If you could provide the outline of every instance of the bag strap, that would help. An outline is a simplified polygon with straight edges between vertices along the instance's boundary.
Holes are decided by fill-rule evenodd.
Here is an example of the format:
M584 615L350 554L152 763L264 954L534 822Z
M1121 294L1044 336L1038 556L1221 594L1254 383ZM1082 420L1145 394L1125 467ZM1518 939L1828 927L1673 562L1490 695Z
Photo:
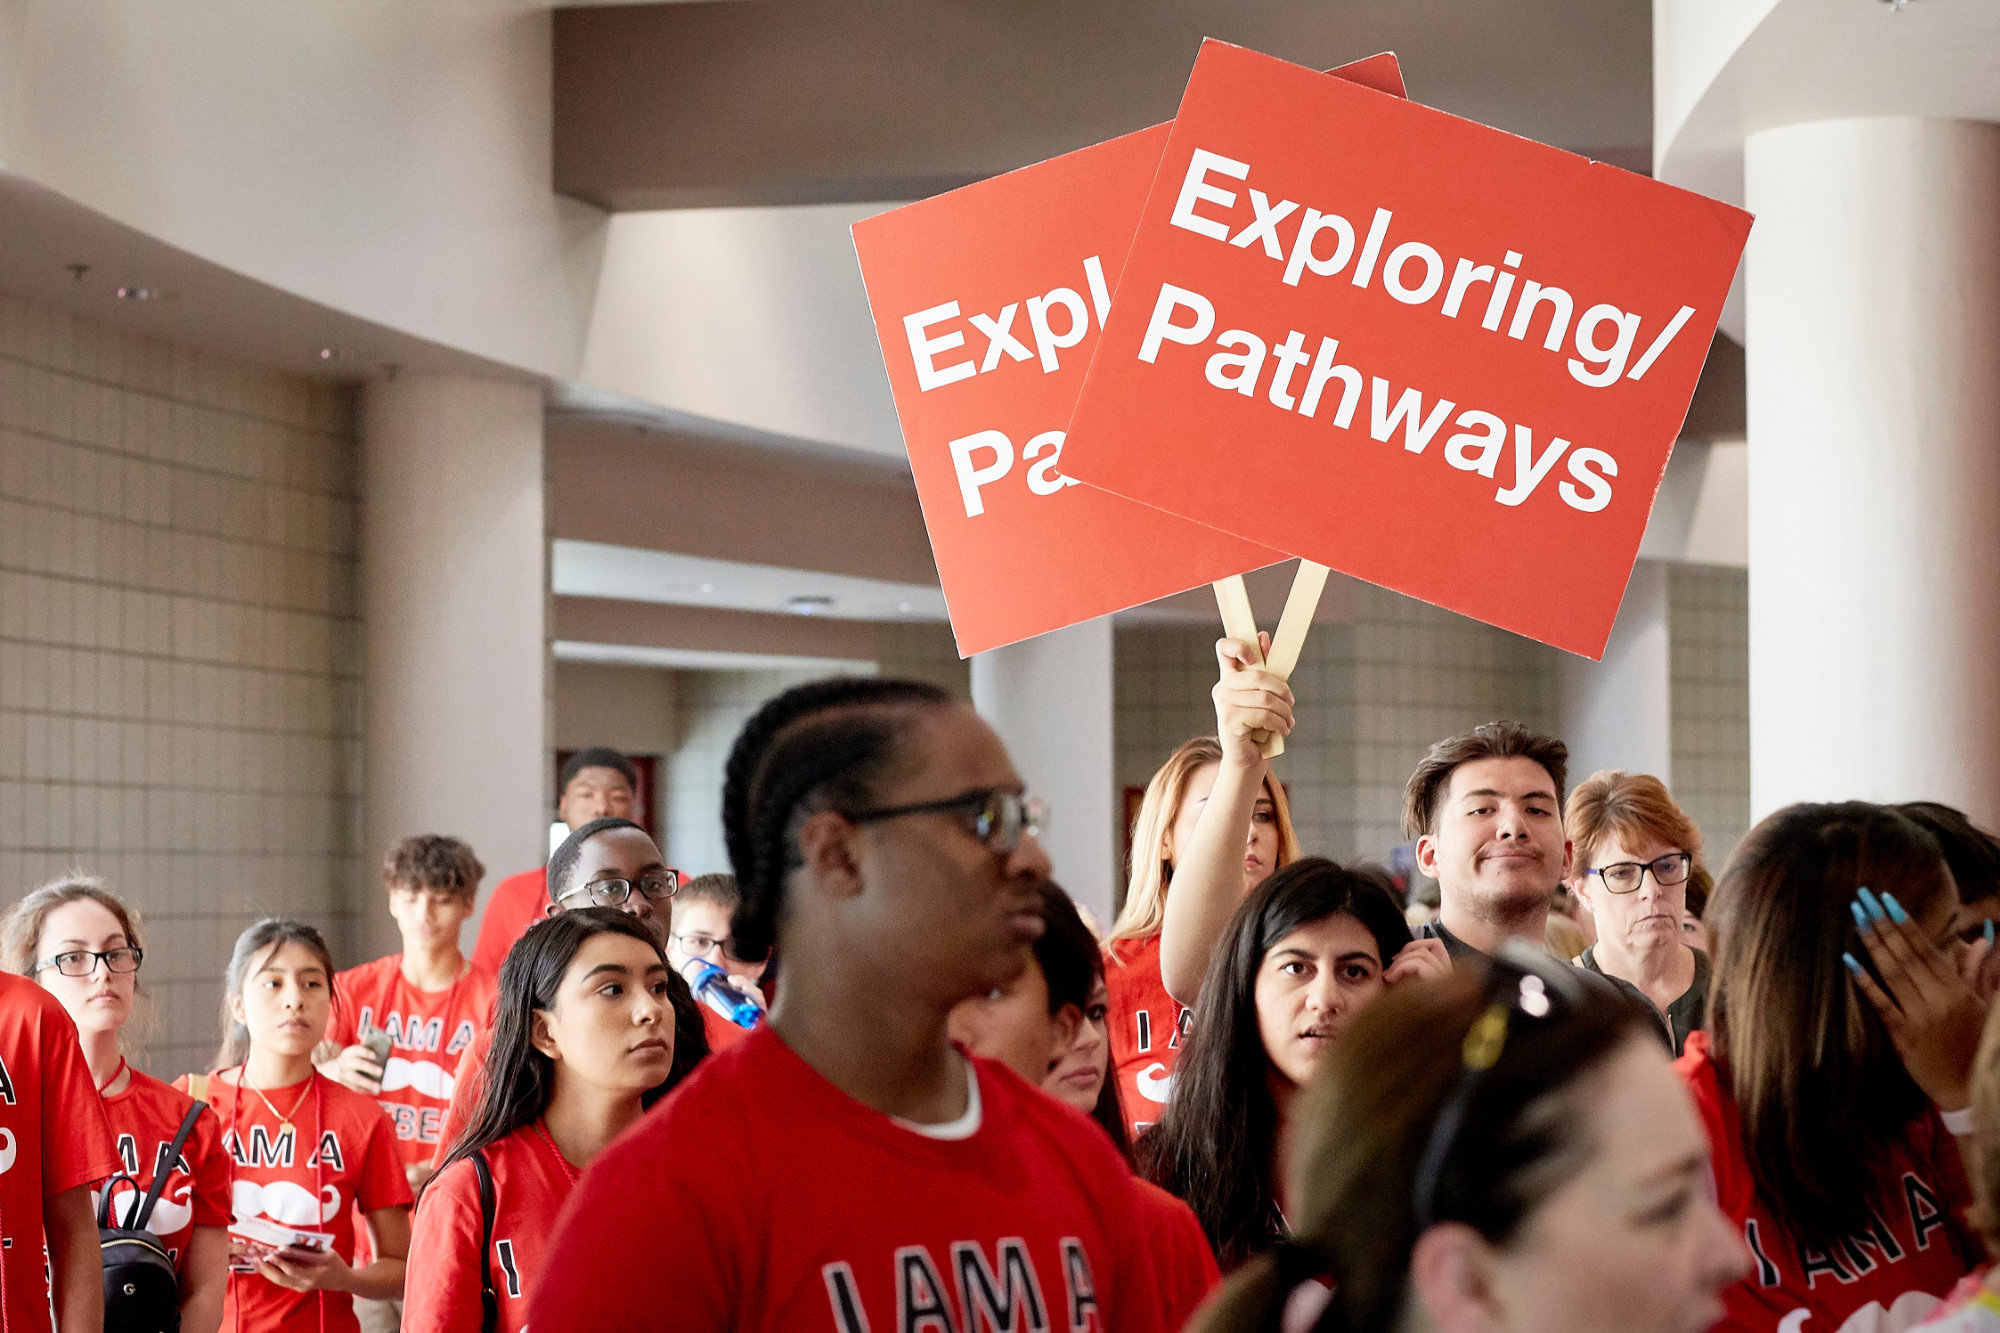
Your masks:
M104 1179L100 1187L101 1191L97 1217L98 1226L102 1229L115 1229L120 1225L112 1220L113 1196L113 1188L118 1181L123 1180L132 1186L134 1193L138 1188L136 1180L129 1174L122 1170Z
M166 1155L163 1164L156 1162L153 1181L132 1221L132 1229L149 1229L149 1223L155 1207L164 1190L167 1178L175 1168L205 1106L204 1101L196 1100L186 1113Z
M499 1296L494 1284L492 1268L492 1254L496 1216L495 1190L489 1164L482 1150L473 1152L471 1159L478 1183L482 1221L482 1239L480 1264L482 1317L480 1333L498 1333L500 1323Z
M187 1092L195 1101L203 1103L209 1102L209 1092L210 1074L188 1074L187 1079Z

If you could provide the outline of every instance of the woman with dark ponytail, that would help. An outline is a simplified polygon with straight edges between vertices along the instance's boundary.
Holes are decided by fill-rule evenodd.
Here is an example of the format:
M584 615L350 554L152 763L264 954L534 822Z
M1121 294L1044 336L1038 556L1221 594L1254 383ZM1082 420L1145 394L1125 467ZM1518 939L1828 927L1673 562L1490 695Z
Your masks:
M946 1025L955 1004L1007 984L1029 966L1049 864L1036 836L1045 812L1027 796L999 737L970 709L929 684L848 678L800 686L766 703L740 733L726 767L723 826L742 897L732 928L739 957L782 956L785 977L767 1023L705 1065L590 1167L557 1225L531 1315L536 1333L605 1329L753 1333L810 1328L1100 1327L1142 1333L1163 1328L1145 1241L1128 1225L1137 1208L1130 1172L1100 1131L1005 1069L955 1049ZM643 1237L647 1282L631 1282L632 1238Z
M1657 1018L1636 1006L1583 995L1572 971L1518 945L1490 961L1460 961L1449 978L1396 987L1354 1021L1306 1096L1295 1126L1286 1193L1292 1237L1240 1269L1191 1328L1197 1333L1645 1333L1702 1333L1722 1314L1721 1289L1748 1269L1746 1247L1707 1193L1707 1141L1656 1036Z
M499 1256L495 1283L499 1331L517 1333L526 1326L529 1296L541 1274L542 1248L579 1173L611 1140L681 1081L705 1053L700 1013L686 987L676 981L652 932L637 918L610 908L589 906L533 924L505 957L480 1098L465 1132L453 1144L422 1198L410 1248L411 1264L422 1280L411 1284L401 1320L404 1333L476 1333L482 1326L482 1254ZM485 1222L480 1175L490 1181L492 1223Z

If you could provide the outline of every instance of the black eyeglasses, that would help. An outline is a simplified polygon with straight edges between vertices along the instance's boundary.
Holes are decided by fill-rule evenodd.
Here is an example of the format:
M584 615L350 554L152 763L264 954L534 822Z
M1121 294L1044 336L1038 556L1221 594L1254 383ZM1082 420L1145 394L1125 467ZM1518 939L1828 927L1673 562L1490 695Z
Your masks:
M1692 854L1683 851L1666 854L1649 862L1628 861L1614 863L1585 872L1598 876L1608 891L1619 894L1636 892L1642 885L1645 875L1650 871L1657 883L1663 886L1672 886L1686 882L1691 872Z
M914 815L936 813L958 815L968 820L968 830L992 851L1005 856L1015 851L1025 835L1039 836L1048 824L1049 810L1041 801L1008 789L981 789L943 800L844 814L851 823L861 824Z
M646 876L636 881L620 878L608 878L591 882L558 896L556 900L560 904L580 895L586 896L592 906L617 907L627 902L635 887L649 901L664 901L672 898L679 888L678 873L670 869Z
M1491 961L1490 1002L1468 1031L1462 1043L1462 1069L1456 1085L1440 1111L1417 1167L1414 1189L1414 1210L1419 1234L1434 1224L1443 1171L1461 1131L1471 1098L1486 1074L1499 1062L1515 1021L1554 1021L1572 1013L1583 998L1580 987L1568 968L1522 942L1509 940Z
M100 960L111 974L130 974L139 971L143 960L143 949L135 945L100 952L85 950L68 951L55 955L36 964L34 970L37 974L52 967L61 975L76 978L89 977L94 973Z

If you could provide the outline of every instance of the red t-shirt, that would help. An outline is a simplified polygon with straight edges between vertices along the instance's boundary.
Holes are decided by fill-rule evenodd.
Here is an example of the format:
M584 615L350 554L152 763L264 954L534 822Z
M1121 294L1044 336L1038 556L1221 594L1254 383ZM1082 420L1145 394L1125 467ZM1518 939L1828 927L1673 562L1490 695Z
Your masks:
M428 992L409 983L400 970L402 955L394 954L340 973L334 979L336 1000L327 1038L344 1047L356 1042L363 1023L386 1030L391 1040L391 1052L378 1101L393 1123L400 1159L407 1165L427 1165L438 1155L446 1109L452 1100L456 1069L462 1054L490 1022L498 987L493 973L473 962L450 988Z
M807 1065L770 1029L762 1026L730 1050L703 1062L688 1080L593 1162L563 1211L532 1303L534 1332L671 1329L678 1333L841 1333L1039 1328L1151 1333L1164 1328L1147 1239L1130 1221L1141 1206L1129 1171L1098 1127L993 1061L971 1059L979 1100L977 1125L957 1140L931 1137L854 1101Z
M697 999L703 1021L704 1030L710 1053L714 1054L740 1043L750 1031L725 1018L705 1003Z
M287 1225L332 1233L334 1251L351 1263L355 1252L354 1205L363 1213L412 1203L390 1121L375 1101L315 1073L308 1082L256 1093L214 1074L208 1078L207 1097L220 1119L223 1149L232 1163L232 1211L235 1220L263 1216ZM231 1273L222 1324L234 1333L358 1333L351 1297L344 1293L290 1291L256 1274ZM294 1133L282 1134L279 1111L290 1115ZM174 1085L186 1089L186 1075Z
M1163 984L1160 967L1160 937L1156 935L1144 939L1120 941L1104 948L1112 1068L1131 1132L1136 1136L1156 1121L1170 1094L1173 1071L1192 1020L1192 1011L1172 999Z
M1165 1328L1182 1329L1205 1298L1222 1283L1218 1263L1195 1214L1185 1202L1151 1182L1135 1178L1142 1207L1140 1216L1151 1246Z
M0 1316L11 1330L47 1329L50 1322L50 1292L43 1211L46 1198L108 1178L119 1166L99 1096L84 1059L78 1033L61 1003L29 978L0 973L0 1238L0 1291L5 1291Z
M178 1270L184 1272L184 1259L194 1226L228 1227L232 1219L230 1161L222 1149L220 1121L211 1108L202 1110L151 1214L148 1229L165 1244ZM125 1224L148 1190L194 1099L178 1089L134 1069L125 1090L102 1099L124 1173L137 1182L137 1189L120 1182L114 1194L114 1219Z
M1745 1333L1858 1333L1915 1324L1980 1261L1980 1246L1960 1218L1972 1201L1955 1142L1932 1109L1911 1123L1905 1135L1873 1164L1886 1187L1884 1215L1874 1233L1851 1237L1823 1251L1799 1244L1759 1199L1741 1135L1740 1116L1711 1055L1708 1033L1691 1033L1676 1067L1691 1089L1709 1137L1719 1207L1741 1229L1753 1259L1753 1272L1724 1291L1727 1314L1715 1329Z
M484 1149L493 1179L495 1203L491 1273L499 1297L500 1333L521 1333L528 1325L529 1296L542 1269L543 1252L559 1213L577 1179L578 1170L563 1159L538 1119ZM452 1163L427 1185L415 1219L408 1270L422 1279L409 1284L402 1316L402 1333L478 1333L482 1319L480 1257L483 1223L476 1172L469 1159Z
M543 917L548 903L546 868L542 867L508 876L496 885L485 906L476 942L471 954L472 962L497 976L507 953L533 922Z

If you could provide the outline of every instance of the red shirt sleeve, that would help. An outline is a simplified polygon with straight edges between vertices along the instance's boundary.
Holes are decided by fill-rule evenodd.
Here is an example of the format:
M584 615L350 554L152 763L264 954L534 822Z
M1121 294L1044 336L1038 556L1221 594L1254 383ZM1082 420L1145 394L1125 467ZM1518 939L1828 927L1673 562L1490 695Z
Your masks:
M497 974L510 948L543 911L547 902L546 869L539 868L508 877L496 886L486 905L477 939L471 955L472 961Z
M480 1256L483 1228L475 1173L470 1162L461 1159L434 1178L426 1188L414 1222L407 1271L421 1278L407 1283L401 1325L403 1333L478 1333L482 1323Z
M37 988L36 993L48 1001L40 1007L37 1041L40 1063L42 1181L45 1197L103 1180L121 1170L101 1098L85 1063L77 1030L57 1000Z
M194 1224L198 1226L228 1226L234 1221L230 1161L222 1146L219 1116L211 1108L204 1106L188 1144L186 1156L194 1176L192 1200Z
M364 1212L413 1204L413 1197L401 1159L396 1149L393 1129L389 1118L371 1101L367 1108L375 1113L368 1127L364 1160L356 1184L356 1206Z

